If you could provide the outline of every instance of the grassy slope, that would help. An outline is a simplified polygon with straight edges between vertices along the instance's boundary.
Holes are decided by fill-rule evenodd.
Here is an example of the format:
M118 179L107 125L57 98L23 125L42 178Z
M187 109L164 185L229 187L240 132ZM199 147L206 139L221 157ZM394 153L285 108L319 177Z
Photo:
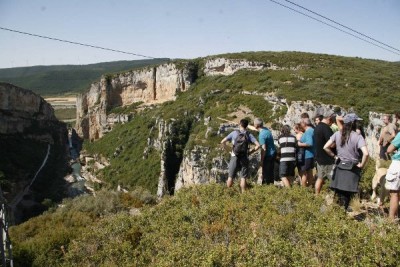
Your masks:
M21 87L29 89L41 95L57 95L65 93L80 93L87 89L91 83L99 79L104 74L124 71L128 70L166 62L169 59L156 59L154 60L145 60L123 61L109 62L85 65L71 65L49 66L40 66L0 69L0 81L11 83Z

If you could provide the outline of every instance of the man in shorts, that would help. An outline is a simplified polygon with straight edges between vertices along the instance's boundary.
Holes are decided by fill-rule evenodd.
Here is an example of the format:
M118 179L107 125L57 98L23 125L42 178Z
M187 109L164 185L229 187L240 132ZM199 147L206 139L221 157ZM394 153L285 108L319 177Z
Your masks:
M321 122L315 127L314 131L315 153L315 159L317 163L317 180L315 184L315 194L319 194L324 183L324 178L331 179L330 175L334 164L334 158L328 155L324 149L324 146L333 134L333 132L330 126L332 125L333 121L333 114L328 113L324 115L324 116Z
M232 132L226 137L221 141L221 145L225 146L226 142L228 141L232 142L233 146L231 153L231 158L229 164L229 172L227 182L227 187L231 187L233 184L233 178L235 178L238 171L240 171L241 175L240 186L243 193L246 187L246 180L249 175L249 162L248 155L256 151L260 148L260 144L256 139L251 133L247 131L247 127L249 123L245 118L240 121L239 129ZM241 154L235 153L235 146L240 140L238 139L244 135L247 137L248 146L250 146L250 143L254 144L255 148L251 150L247 150L245 153Z

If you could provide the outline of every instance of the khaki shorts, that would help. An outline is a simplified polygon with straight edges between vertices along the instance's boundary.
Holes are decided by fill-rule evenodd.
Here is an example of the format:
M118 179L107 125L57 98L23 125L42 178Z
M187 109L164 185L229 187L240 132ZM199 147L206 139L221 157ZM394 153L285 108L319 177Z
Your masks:
M317 170L318 178L321 179L326 178L331 179L331 173L333 166L334 165L321 165L317 163Z

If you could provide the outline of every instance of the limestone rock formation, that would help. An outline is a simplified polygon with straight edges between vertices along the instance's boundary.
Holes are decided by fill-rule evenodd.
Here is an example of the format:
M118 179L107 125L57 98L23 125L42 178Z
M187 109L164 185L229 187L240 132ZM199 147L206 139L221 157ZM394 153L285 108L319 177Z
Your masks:
M252 70L275 69L280 68L270 63L264 63L256 62L240 59L234 59L216 58L208 60L205 64L204 72L207 76L220 75L232 75L237 71L243 69Z
M147 104L156 103L160 103L175 99L176 93L186 91L193 80L193 73L187 68L180 69L174 64L165 64L155 67L142 69L120 74L112 77L103 77L100 82L93 83L87 93L78 96L77 101L77 132L86 139L94 140L100 138L111 129L117 116L119 121L122 118L114 114L109 114L112 109L116 107L131 105L136 102L143 102ZM127 121L129 117L123 117L122 121Z
M6 83L0 83L0 134L11 134L24 133L28 131L33 127L37 127L37 124L44 124L50 122L57 122L53 109L49 103L48 103L42 98L31 91Z

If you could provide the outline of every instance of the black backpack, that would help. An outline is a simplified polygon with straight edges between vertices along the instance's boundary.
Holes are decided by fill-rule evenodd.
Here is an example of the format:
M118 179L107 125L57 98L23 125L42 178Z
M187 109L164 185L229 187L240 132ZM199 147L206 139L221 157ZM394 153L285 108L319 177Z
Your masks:
M235 140L233 148L233 153L237 156L247 156L248 151L249 147L249 136L247 130L246 132L242 132L238 131L238 134Z

